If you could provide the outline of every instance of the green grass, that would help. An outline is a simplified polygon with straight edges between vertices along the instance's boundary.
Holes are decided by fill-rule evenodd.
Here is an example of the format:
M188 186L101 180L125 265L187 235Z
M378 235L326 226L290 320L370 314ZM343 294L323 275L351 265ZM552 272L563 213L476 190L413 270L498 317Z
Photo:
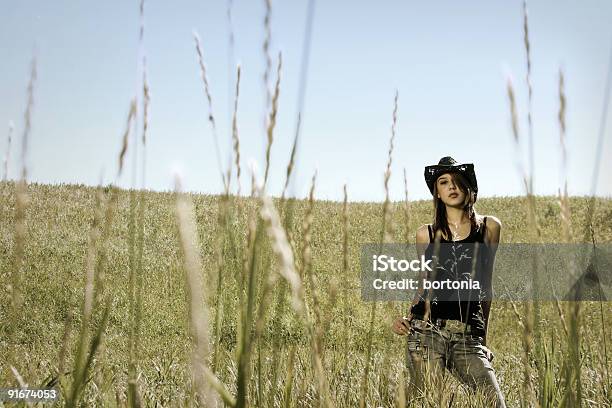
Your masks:
M0 182L0 378L2 386L17 385L8 365L13 365L30 386L41 385L56 375L66 317L73 314L65 366L68 371L73 368L81 323L88 239L94 218L97 188L68 185L29 184L21 289L24 301L17 317L11 322L11 297L7 288L11 280L15 227L15 184ZM176 197L171 193L147 192L143 251L138 391L145 405L181 405L193 403L190 366L191 346L185 277L175 215ZM342 277L343 243L342 202L316 201L313 210L311 246L312 266L323 321L330 320L329 330L324 333L324 369L335 406L358 406L368 340L370 304L360 300L360 245L380 240L382 203L349 203L348 272ZM251 354L251 373L248 385L248 399L251 405L315 406L319 402L311 360L311 344L305 324L291 311L289 290L283 292L288 306L276 307L276 285L263 331ZM110 296L111 304L105 333L88 374L80 403L110 406L127 404L130 327L132 323L129 281L129 191L119 191L117 211L106 248L108 258L103 292ZM236 355L239 296L234 275L237 263L229 261L232 251L225 240L223 291L216 293L219 196L192 195L204 269L202 275L210 311L211 333L217 303L224 303L216 374L232 395L236 393L237 359ZM612 311L607 303L602 310L607 333L603 333L600 304L584 302L581 306L579 323L582 395L584 406L611 406L602 344L610 345ZM404 339L390 333L389 321L399 313L400 304L387 302L379 306L372 339L373 343L367 406L394 406L404 362ZM488 343L495 354L494 365L509 407L520 405L523 380L521 330L509 303L494 302ZM545 383L557 402L565 391L561 366L569 357L566 339L555 303L542 303L540 333L547 355L544 379L532 370L537 394ZM477 206L478 213L496 215L503 222L503 242L527 242L527 205L524 197L479 198ZM395 241L413 235L419 225L430 221L431 205L430 201L411 202L409 225L405 224L402 203L393 203L392 221ZM544 242L560 242L559 207L554 197L537 197L537 209ZM612 200L599 199L594 215L595 237L598 242L612 242ZM230 230L241 247L246 239L248 211L260 204L256 199L241 199L243 211L231 220ZM294 207L292 235L295 240L295 257L299 259L302 242L302 223L308 201L297 200ZM570 198L572 221L577 237L582 237L588 198ZM266 238L260 248L262 265L274 271L279 267ZM448 386L457 392L452 406L470 406L471 397L452 380ZM92 338L103 319L103 306L95 307L88 332ZM286 365L292 348L296 350L289 393L284 391L290 370ZM66 400L72 383L70 375L61 378L62 400ZM334 301L330 295L336 280L342 282ZM272 344L279 348L274 366ZM307 302L312 305L312 294L307 285ZM279 383L269 384L274 377Z

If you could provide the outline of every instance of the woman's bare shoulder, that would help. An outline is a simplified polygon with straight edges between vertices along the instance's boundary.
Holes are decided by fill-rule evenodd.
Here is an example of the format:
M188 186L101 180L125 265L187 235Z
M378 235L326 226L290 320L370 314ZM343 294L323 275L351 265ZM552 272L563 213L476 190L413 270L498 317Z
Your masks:
M491 215L486 215L486 229L485 236L486 242L490 243L494 243L496 244L500 242L501 229L502 225L500 220L496 217Z
M500 219L495 216L491 215L485 215L487 227L488 228L492 230L497 230L501 229L502 225Z

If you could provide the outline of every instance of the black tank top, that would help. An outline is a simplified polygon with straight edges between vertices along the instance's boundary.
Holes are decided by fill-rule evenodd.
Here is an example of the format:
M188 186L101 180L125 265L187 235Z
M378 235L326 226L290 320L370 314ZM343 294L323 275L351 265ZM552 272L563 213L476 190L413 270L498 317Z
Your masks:
M484 333L485 327L482 302L486 297L484 289L489 256L488 248L484 241L487 217L484 217L483 222L477 227L472 226L470 233L464 240L450 241L441 237L435 272L428 272L428 281L458 281L467 280L471 278L479 281L481 289L466 290L446 289L429 289L432 291L430 299L431 320L440 319L457 320L471 325L473 331L480 331ZM425 312L425 300L429 291L425 291L422 298L411 309L411 314L423 316ZM425 259L432 259L435 246L432 226L428 224L430 242L425 252ZM475 276L471 277L473 271Z

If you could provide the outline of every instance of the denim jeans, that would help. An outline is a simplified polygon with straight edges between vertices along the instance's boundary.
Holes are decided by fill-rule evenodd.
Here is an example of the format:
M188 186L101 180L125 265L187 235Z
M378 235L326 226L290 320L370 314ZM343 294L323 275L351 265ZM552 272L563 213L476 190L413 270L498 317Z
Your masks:
M490 405L499 408L505 408L505 402L495 374L491 364L492 354L488 348L482 344L483 338L475 335L460 333L430 325L428 328L411 323L411 327L407 342L407 362L411 378L410 384L413 391L423 391L425 372L431 372L434 379L439 380L447 369L460 381L474 391L478 388L492 401Z

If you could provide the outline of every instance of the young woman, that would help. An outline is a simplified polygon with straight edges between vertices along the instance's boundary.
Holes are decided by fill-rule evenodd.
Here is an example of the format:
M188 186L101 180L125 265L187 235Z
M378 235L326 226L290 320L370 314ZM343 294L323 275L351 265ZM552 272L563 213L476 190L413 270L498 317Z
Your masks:
M446 368L474 391L480 387L497 407L505 407L504 399L491 364L492 353L486 346L486 338L491 302L491 278L496 249L500 239L501 223L496 217L478 215L473 207L477 198L478 188L473 164L459 164L451 157L443 157L439 164L425 167L425 180L433 196L434 209L433 223L421 226L416 233L417 253L419 258L423 255L428 259L433 259L433 271L421 276L421 280L447 282L446 287L419 291L414 299L408 316L395 319L391 328L396 334L408 336L407 347L407 360L411 376L411 387L423 390L425 373L434 373L435 382L439 380ZM471 285L469 290L455 289L448 282L461 281L467 284L477 282L475 290Z

